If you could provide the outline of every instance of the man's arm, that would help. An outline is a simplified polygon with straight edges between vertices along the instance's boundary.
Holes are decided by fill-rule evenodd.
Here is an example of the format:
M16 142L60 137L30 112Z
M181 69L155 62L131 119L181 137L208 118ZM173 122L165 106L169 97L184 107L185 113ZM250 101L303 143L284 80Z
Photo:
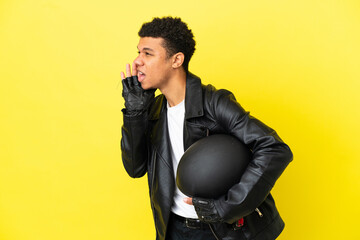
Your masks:
M137 73L135 64L133 64L133 74L131 74L130 66L128 63L126 67L127 79L122 71L121 73L123 88L123 95L125 102L125 108L122 110L123 116L122 137L121 142L122 158L125 169L131 177L141 177L147 172L147 163L148 155L146 137L148 119L147 118L147 109L150 103L154 98L154 94L155 90L143 90L137 79Z
M217 199L203 199L199 198L189 199L187 198L183 200L189 204L194 204L198 214L209 222L219 221L224 221L228 223L232 223L241 218L253 212L265 199L281 174L292 159L292 153L290 149L280 138L275 131L267 126L244 110L236 100L232 93L226 90L221 90L214 92L212 102L208 103L214 114L215 119L227 133L236 137L247 145L253 151L253 158L243 174L239 183L233 186L226 194Z
M218 120L228 132L246 144L253 151L253 158L241 178L240 182L231 188L226 195L218 199L214 202L220 216L227 222L231 223L242 217L247 215L254 211L265 199L270 192L275 183L287 166L292 160L293 156L290 149L280 138L275 131L257 119L249 115L240 105L230 91L221 90L217 99L215 104L218 111L215 112Z
M122 133L121 144L122 158L123 164L127 172L130 176L134 178L141 177L146 173L147 169L147 158L148 160L147 151L147 144L146 139L147 117L145 112L137 116L127 116L124 112L123 120Z

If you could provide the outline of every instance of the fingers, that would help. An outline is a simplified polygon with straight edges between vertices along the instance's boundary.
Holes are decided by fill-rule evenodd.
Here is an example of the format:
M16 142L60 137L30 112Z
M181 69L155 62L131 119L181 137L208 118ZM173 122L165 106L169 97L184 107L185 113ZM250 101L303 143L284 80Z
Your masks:
M140 84L138 80L138 77L136 76L132 76L131 80L132 78L132 84L135 86L141 85Z
M132 69L133 71L132 76L137 76L138 70L137 72L137 67L134 61L132 64Z
M140 84L137 77L137 70L135 62L132 63L132 68L133 72L132 73L133 79L133 83L136 87L136 85L140 85Z
M123 87L124 90L127 91L134 86L140 85L137 78L137 71L135 62L134 61L132 65L133 71L133 73L131 73L131 69L130 64L126 64L126 76L124 72L121 72L121 76Z
M128 78L131 76L131 72L130 65L128 64L126 64L126 77L124 73L125 72L121 72L121 76L123 88L124 93L125 92L129 91L130 87L131 89L132 82L130 82Z
M126 75L127 77L131 77L132 75L131 76L131 71L130 64L126 64Z
M129 85L129 81L126 79L124 74L122 71L121 75L122 79L123 90L123 94L129 91L130 87Z
M192 198L184 198L183 201L188 204L191 205L193 205L192 200Z

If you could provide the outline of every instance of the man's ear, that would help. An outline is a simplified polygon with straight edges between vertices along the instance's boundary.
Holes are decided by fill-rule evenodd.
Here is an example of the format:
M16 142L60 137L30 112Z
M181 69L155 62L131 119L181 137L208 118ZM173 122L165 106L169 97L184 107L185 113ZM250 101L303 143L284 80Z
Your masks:
M173 68L177 68L181 67L184 61L184 57L185 57L183 53L181 52L179 52L173 55L173 62L172 66Z

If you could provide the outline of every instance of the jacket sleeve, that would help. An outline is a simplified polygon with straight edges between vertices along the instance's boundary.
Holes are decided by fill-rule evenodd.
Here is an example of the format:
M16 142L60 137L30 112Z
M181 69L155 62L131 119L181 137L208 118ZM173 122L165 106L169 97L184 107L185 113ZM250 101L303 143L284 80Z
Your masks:
M239 183L235 185L229 190L227 194L214 201L215 205L220 215L225 222L232 223L239 219L253 212L265 199L279 177L287 166L292 160L293 156L290 149L280 138L275 131L245 111L236 100L232 93L226 90L219 90L214 95L212 105L216 120L226 132L236 137L247 145L252 151L253 157L247 168L243 174Z
M142 177L147 171L147 160L148 158L146 137L147 123L147 111L143 112L135 116L127 114L125 109L123 109L123 120L122 133L121 144L122 158L123 164L127 172L131 177L135 178Z

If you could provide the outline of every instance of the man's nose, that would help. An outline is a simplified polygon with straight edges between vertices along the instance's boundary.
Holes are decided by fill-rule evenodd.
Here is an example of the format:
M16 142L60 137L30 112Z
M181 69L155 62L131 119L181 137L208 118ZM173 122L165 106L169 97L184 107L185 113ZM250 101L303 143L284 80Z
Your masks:
M136 66L142 66L143 65L143 61L141 55L139 55L135 58L134 62Z

